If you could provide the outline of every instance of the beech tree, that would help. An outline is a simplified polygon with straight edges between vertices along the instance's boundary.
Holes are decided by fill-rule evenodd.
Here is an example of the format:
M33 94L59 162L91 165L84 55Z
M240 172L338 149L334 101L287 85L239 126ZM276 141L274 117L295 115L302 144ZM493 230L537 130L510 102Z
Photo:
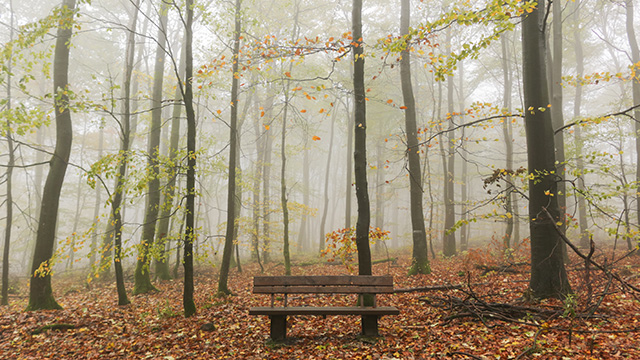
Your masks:
M28 310L53 309L61 309L60 305L54 299L51 286L51 262L55 241L60 195L70 155L73 135L70 106L68 75L70 46L76 2L75 0L63 0L56 40L54 54L53 87L53 95L55 112L56 134L56 143L54 153L50 161L50 168L44 186L31 273Z
M417 133L415 101L411 79L411 69L410 50L405 45L401 55L401 81L404 104L405 125L407 136L407 153L409 169L411 218L413 242L412 265L409 274L425 274L430 273L430 268L428 258L425 226L423 208L423 199L422 176ZM410 19L410 0L401 0L401 18L400 31L403 36L408 36Z
M560 235L555 228L555 222L562 221L557 199L557 176L555 172L554 133L548 108L549 104L545 59L544 8L542 4L538 4L530 13L524 15L522 30L523 75L525 126L527 145L529 188L529 216L531 247L531 275L529 285L533 295L538 298L563 297L571 292L564 265Z

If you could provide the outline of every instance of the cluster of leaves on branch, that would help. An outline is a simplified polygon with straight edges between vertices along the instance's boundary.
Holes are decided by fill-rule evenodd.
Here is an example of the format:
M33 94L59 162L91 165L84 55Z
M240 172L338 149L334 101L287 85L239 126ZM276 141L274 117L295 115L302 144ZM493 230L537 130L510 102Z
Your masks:
M409 29L409 33L404 36L392 36L379 40L378 46L389 53L399 53L407 49L412 52L416 52L420 55L426 55L427 65L432 65L436 80L442 81L456 69L459 61L468 58L477 58L481 50L486 48L493 42L499 39L502 33L513 30L515 26L514 19L519 19L521 15L532 12L537 5L537 1L501 0L493 0L485 4L484 8L477 8L476 2L470 1L465 1L457 3L448 11L440 15L438 19L426 22ZM488 30L489 34L480 34L469 43L464 43L460 51L451 51L448 55L435 51L439 46L438 42L433 40L434 35L455 24L462 26L472 26L476 25ZM424 47L428 48L426 53Z
M350 269L353 265L354 256L357 252L355 238L356 240L356 231L355 227L338 229L326 234L325 239L326 245L324 249L321 253L321 257L328 257L328 261L332 262L338 259ZM378 227L375 228L371 227L369 231L369 241L371 245L373 245L380 241L384 241L389 239L389 231L383 230Z

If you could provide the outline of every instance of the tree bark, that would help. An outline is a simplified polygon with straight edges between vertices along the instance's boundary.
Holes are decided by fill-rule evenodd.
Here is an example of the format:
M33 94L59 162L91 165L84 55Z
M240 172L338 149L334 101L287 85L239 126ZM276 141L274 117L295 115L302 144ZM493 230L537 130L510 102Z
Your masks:
M5 136L7 143L9 159L7 164L6 179L6 222L4 243L3 252L2 280L1 299L1 305L8 305L9 269L9 258L12 228L13 210L12 185L13 180L12 176L15 163L15 156L13 140L11 130L11 124L10 117L6 118L7 126ZM7 99L6 110L10 113L12 109L12 74L12 67L13 53L10 49L7 64L7 92L6 99ZM15 15L13 7L13 1L9 0L10 16L10 42L14 41L14 21Z
M586 203L584 195L586 190L585 181L583 150L584 145L581 126L574 126L574 133L576 148L576 166L577 170L580 175L577 181L577 200L580 236L580 246L585 249L589 248L590 244L590 237L588 227L588 220L586 208ZM576 63L576 78L582 78L584 71L584 58L581 34L580 21L580 9L581 7L580 0L574 0L574 17L575 21L574 44ZM580 120L581 115L582 93L582 84L578 81L576 85L574 105L574 121Z
M31 274L28 310L53 309L62 309L53 297L51 283L51 259L55 242L56 228L61 190L64 180L71 149L73 134L68 92L69 88L68 77L70 44L76 0L62 0L62 6L63 10L57 33L54 55L53 85L56 129L56 145L50 164L50 169L44 187Z
M554 137L550 114L546 110L549 103L545 60L545 40L543 19L544 9L539 6L524 17L522 35L525 126L527 145L529 181L529 206L531 245L531 269L530 288L534 296L538 298L563 297L571 291L563 261L561 239L554 226L554 222L544 215L543 211L547 209L555 221L560 221L560 211L557 200L557 180L554 174L555 168Z
M401 53L400 72L405 118L405 126L407 137L407 147L408 167L410 186L410 207L413 245L412 258L412 264L409 270L409 275L430 273L423 207L423 200L422 175L420 159L420 148L418 144L416 112L415 101L411 77L411 64L409 46L407 43ZM403 36L407 37L409 33L410 15L410 0L401 0L401 12L400 31Z
M353 0L352 19L354 75L354 96L355 130L354 153L354 167L358 213L356 228L356 245L358 253L359 275L372 275L371 255L369 241L370 215L370 203L369 199L367 177L366 138L366 105L364 79L364 73L365 57L363 53L362 14L362 0Z
M640 63L640 51L637 40L634 23L634 0L626 0L626 30L629 43L631 50L631 60L636 66ZM638 208L637 213L637 221L640 225L640 107L634 110L636 141L636 182L638 185L638 189L636 192L636 203ZM633 105L640 105L640 77L636 76L632 83ZM637 66L635 70L638 71Z
M334 113L331 118L330 135L328 153L325 173L324 186L323 207L323 211L321 219L320 228L320 238L322 242L325 242L326 235L325 228L329 204L329 187L330 169L332 157L332 151L333 147L334 137L335 118L337 113L337 109L334 109Z
M508 34L504 34L501 38L502 64L504 88L503 89L503 108L507 113L511 113L512 102L511 97L513 80L511 70L509 54L507 48ZM505 200L505 209L507 218L506 220L507 224L503 241L504 251L509 250L512 246L514 230L514 221L516 217L514 213L514 208L513 203L514 193L512 189L513 184L509 184ZM513 140L511 118L507 116L502 125L503 135L505 143L506 162L505 167L508 170L513 170ZM513 182L514 178L510 176L509 180Z
M196 308L194 300L193 255L193 244L196 238L195 227L196 166L196 120L193 102L193 87L192 83L193 73L193 53L192 49L193 35L192 29L193 19L193 0L186 0L186 7L187 19L185 27L186 38L185 43L186 48L185 89L183 95L187 118L187 165L186 188L187 192L186 201L186 219L184 239L184 275L183 298L183 305L185 317L190 317L196 313Z
M166 244L166 240L169 235L169 223L174 209L173 207L177 184L177 178L179 170L178 158L180 135L180 118L184 99L181 92L180 86L176 86L176 90L174 94L174 99L169 146L169 162L172 166L166 188L158 222L156 237L156 250L158 253L155 259L155 264L156 276L163 280L168 280L171 278L168 259L169 255L165 253ZM177 77L181 82L184 78L186 63L186 46L183 45L179 62L179 67Z
M235 5L235 25L233 55L231 101L230 128L230 143L228 188L227 209L227 220L224 249L218 284L218 295L226 295L231 293L228 287L228 279L231 260L236 222L235 216L236 214L236 170L237 150L238 90L238 64L240 43L241 23L241 0L236 0Z
M148 191L146 199L145 211L141 239L135 271L133 294L140 294L158 290L151 284L150 272L151 246L154 242L155 233L160 204L160 184L159 157L162 121L162 106L164 71L166 54L168 6L166 0L160 0L160 16L157 34L157 45L155 59L153 88L151 104L151 123L148 138L147 156L149 157L147 173L148 181Z
M446 146L447 154L446 169L444 178L445 210L443 252L444 256L454 256L456 253L456 242L455 233L453 229L455 225L455 196L454 192L455 170L455 140L453 128L454 128L453 114L454 110L453 105L453 77L448 75L447 82L447 102L448 106L447 115L449 121ZM447 36L448 52L451 52L451 29L448 27Z

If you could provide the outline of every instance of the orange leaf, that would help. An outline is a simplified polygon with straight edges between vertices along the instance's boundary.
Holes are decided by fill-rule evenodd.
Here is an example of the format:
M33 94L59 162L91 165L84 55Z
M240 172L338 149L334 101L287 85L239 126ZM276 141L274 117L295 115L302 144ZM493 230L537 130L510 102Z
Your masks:
M406 109L408 108L405 106L402 106L399 108L403 110Z
M217 112L218 116L219 115L221 114L221 110L218 109Z
M300 110L301 113L305 113L308 111L305 109Z
M314 141L322 140L321 139L321 138L315 135L312 137L313 142Z
M270 126L268 125L264 125L265 129L265 130L269 130L270 128Z
M390 99L386 101L388 102L386 103L390 104L394 101L391 99Z
M285 72L285 76L290 77L291 77L291 73L289 72Z
M260 117L263 117L265 115L265 111L261 111L261 113Z

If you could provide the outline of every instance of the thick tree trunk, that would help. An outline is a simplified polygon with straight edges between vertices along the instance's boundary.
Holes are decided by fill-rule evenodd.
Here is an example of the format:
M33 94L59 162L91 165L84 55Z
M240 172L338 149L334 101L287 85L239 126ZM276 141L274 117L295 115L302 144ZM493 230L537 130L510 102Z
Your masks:
M236 221L235 217L236 213L236 183L237 139L238 135L237 131L238 113L237 109L238 105L238 79L236 76L238 73L238 63L240 43L241 23L241 0L236 0L235 7L235 21L234 42L233 55L231 100L230 129L230 143L228 188L227 209L227 222L223 254L218 284L218 295L226 295L231 293L228 287L228 279L234 240Z
M563 260L561 240L554 226L554 221L560 221L560 211L557 201L557 179L554 174L555 168L554 137L550 114L546 110L549 103L548 90L546 82L545 50L544 24L542 24L544 9L539 6L523 19L522 39L523 47L523 72L525 123L527 145L529 181L529 207L531 242L531 269L530 288L534 296L539 298L562 297L571 292ZM545 213L545 209L551 214L554 220L549 220Z
M75 12L75 0L62 0L62 6L64 10L57 33L54 55L53 85L56 128L56 143L54 153L50 163L50 169L44 187L31 274L28 310L51 309L62 309L53 297L51 285L51 258L55 242L56 228L61 189L63 184L71 149L73 134L70 108L69 110L68 82L69 54L73 20Z
M423 207L423 197L422 178L420 158L420 148L418 144L415 98L411 81L411 67L410 52L407 44L401 54L400 72L402 92L405 109L405 126L407 137L407 150L409 178L410 184L410 207L413 245L412 264L409 270L409 275L430 273ZM408 36L410 20L410 0L401 0L401 19L400 29L402 36Z
M151 104L151 123L148 138L147 154L149 158L147 171L148 181L148 193L146 198L145 213L139 250L134 277L134 285L133 294L140 294L158 290L152 285L150 275L151 246L154 242L155 233L160 204L160 184L159 157L162 121L162 103L164 72L167 38L166 38L168 11L168 5L165 0L160 0L160 17L157 35L157 44L155 60L153 88Z

